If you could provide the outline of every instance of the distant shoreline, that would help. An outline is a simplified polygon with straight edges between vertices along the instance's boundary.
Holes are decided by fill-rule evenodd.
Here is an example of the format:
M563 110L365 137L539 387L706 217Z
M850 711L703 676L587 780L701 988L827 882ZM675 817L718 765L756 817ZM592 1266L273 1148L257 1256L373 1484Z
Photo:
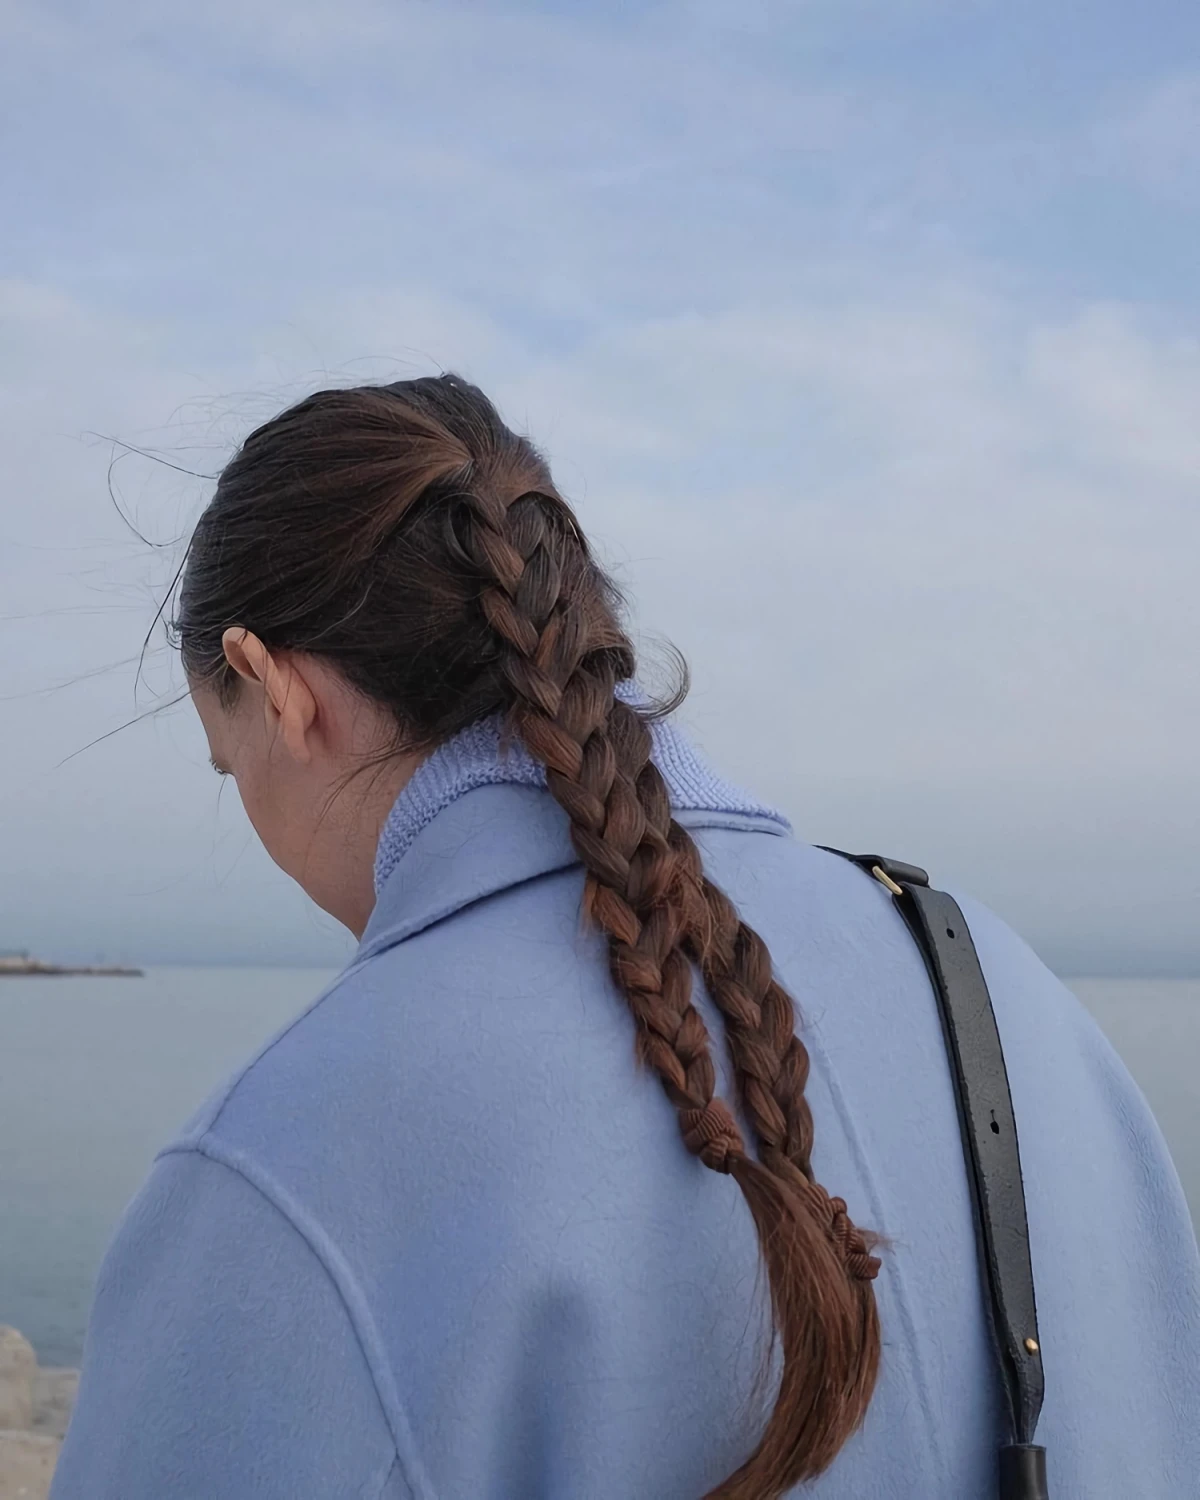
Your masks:
M0 960L0 979L8 977L61 977L80 976L103 977L144 977L144 971L139 968L115 965L77 966L48 964L34 959L25 959L17 961Z

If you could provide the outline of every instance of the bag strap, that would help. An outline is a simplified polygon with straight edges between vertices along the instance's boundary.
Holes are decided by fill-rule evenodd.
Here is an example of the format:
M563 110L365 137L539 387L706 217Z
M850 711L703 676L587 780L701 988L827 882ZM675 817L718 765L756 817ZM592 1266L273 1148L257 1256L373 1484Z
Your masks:
M1045 1390L1018 1140L1005 1062L990 995L965 918L953 897L930 888L928 873L917 867L879 857L827 850L858 865L888 889L923 956L937 999L954 1085L985 1289L989 1326L1006 1400L1010 1442L1000 1450L1000 1500L1048 1500L1044 1449L1033 1442Z

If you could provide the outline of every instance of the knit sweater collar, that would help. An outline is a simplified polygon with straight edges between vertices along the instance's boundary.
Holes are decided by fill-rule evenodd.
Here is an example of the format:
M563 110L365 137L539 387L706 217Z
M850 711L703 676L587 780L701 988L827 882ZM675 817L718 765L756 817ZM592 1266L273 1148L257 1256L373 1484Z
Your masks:
M504 742L499 714L467 727L435 750L419 767L401 792L383 828L378 845L374 875L377 894L419 834L442 810L477 787L506 784L545 788L545 770L518 741ZM716 775L676 726L666 719L651 723L652 756L667 785L672 807L679 810L725 812L762 817L790 830L790 825L784 815Z

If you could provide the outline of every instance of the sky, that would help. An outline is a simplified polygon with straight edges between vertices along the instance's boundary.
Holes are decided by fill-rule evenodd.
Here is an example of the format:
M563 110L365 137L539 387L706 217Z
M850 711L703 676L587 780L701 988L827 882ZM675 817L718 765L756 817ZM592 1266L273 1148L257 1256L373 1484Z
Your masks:
M479 382L548 453L562 488L631 597L652 680L666 640L688 657L695 685L681 717L719 769L785 808L803 839L895 855L995 907L1060 974L1200 974L1200 645L1200 302L1200 9L1184 0L641 0L445 3L439 0L0 1L0 945L70 959L335 965L352 945L258 849L231 787L218 783L161 629L137 659L214 475L252 425L315 387L454 369Z

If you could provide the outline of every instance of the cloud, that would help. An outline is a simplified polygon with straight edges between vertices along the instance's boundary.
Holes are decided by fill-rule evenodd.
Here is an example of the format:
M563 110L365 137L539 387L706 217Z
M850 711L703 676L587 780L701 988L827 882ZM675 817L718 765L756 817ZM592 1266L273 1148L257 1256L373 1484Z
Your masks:
M1152 482L1154 493L1163 494L1163 487L1178 500L1186 500L1185 519L1195 514L1195 486L1200 467L1200 340L1195 325L1147 330L1124 307L1100 305L1087 309L1067 328L1048 328L1039 334L1030 353L1038 391L1050 399L1060 428L1088 456L1095 471L1114 466Z
M133 664L207 484L133 454L114 470L120 505L159 551L140 543L108 500L109 435L210 474L254 422L315 386L456 366L494 393L511 421L532 431L636 601L643 631L676 639L696 670L689 720L716 760L788 807L804 835L907 855L997 904L1062 967L1196 966L1195 877L1179 854L1200 831L1191 752L1200 726L1194 682L1198 353L1193 306L1166 290L1157 301L1061 281L1021 247L979 252L980 219L1095 169L1077 144L972 114L966 143L930 144L946 98L918 111L905 91L864 71L832 79L770 53L776 21L718 46L732 20L708 7L653 7L623 31L590 7L552 16L527 7L223 2L174 17L151 5L8 8L7 110L23 142L7 198L24 204L14 244L18 273L0 286L0 420L6 456L0 573L7 756L0 817L13 850L0 901L22 940L89 953L114 944L130 955L326 958L343 948L255 848L233 797L218 795L186 707L144 722L61 765L64 758L180 686L160 642L135 700ZM1022 153L1041 173L1021 201ZM935 204L942 224L908 231Z
M1126 172L1150 192L1195 211L1200 183L1200 71L1192 70L1155 80L1137 99L1096 127L1095 140L1100 158Z

